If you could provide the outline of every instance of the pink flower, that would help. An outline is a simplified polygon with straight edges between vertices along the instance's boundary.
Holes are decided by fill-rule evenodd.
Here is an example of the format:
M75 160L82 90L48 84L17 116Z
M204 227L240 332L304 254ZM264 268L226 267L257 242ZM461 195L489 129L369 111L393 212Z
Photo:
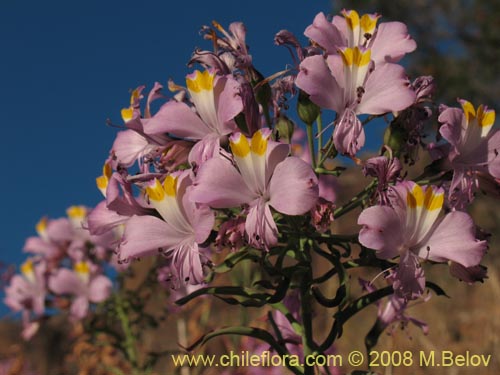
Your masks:
M451 147L448 157L454 172L450 188L450 197L454 207L462 209L472 200L473 187L477 182L477 171L485 172L496 178L500 178L500 159L498 155L500 148L500 132L493 129L495 118L495 111L481 104L476 110L471 103L465 100L459 100L463 109L453 108L445 108L441 113L438 119L443 124L440 129L440 133L449 143Z
M239 133L234 134L230 139L230 144L233 154L235 164L224 158L214 158L204 164L199 170L192 193L192 197L195 201L207 204L214 208L229 208L248 204L248 210L245 228L249 243L255 247L263 249L276 245L278 237L278 231L271 212L271 206L277 211L287 215L302 215L311 209L315 204L318 198L318 181L316 176L309 165L297 157L287 157L289 152L289 146L269 141L270 131L262 129L255 133L251 140Z
M186 82L190 97L196 110L196 114L186 103L170 101L163 105L156 114L148 123L145 129L146 134L169 133L173 135L191 140L198 141L190 153L189 160L199 165L218 153L221 138L238 129L233 119L243 110L242 100L239 94L240 86L236 80L229 76L218 76L212 71L196 71L192 74L187 76Z
M119 248L119 256L121 260L138 257L158 254L159 249L170 260L176 274L182 283L198 284L203 281L203 267L202 263L205 258L201 253L199 247L210 235L214 222L214 215L207 206L194 203L191 194L191 188L192 181L190 171L184 171L165 176L163 183L156 179L149 182L145 190L150 202L151 206L155 208L160 217L148 215L138 216L132 216L126 223L122 242Z
M375 206L365 209L358 218L358 224L363 226L359 235L360 243L364 246L376 250L378 258L389 259L399 256L400 260L393 285L400 296L411 300L422 293L424 285L423 272L419 259L441 262L453 261L465 267L472 267L479 264L487 248L487 241L477 241L475 235L475 226L470 216L463 212L452 212L440 217L440 213L444 202L444 190L432 186L422 187L412 182L406 182L395 185L391 202L392 206Z
M38 321L33 320L33 315L37 318L44 314L45 310L45 299L47 294L46 279L45 273L47 268L45 262L41 262L34 264L32 260L28 259L21 267L21 275L14 275L11 279L10 283L5 289L5 295L4 303L14 311L18 312L22 312L23 328L22 335L24 339L28 340L37 332L39 325Z
M323 108L334 110L338 114L333 135L333 139L335 146L339 152L353 156L364 145L365 139L363 127L357 115L364 114L381 115L389 112L400 111L414 103L415 93L411 88L403 68L397 64L385 63L380 65L374 64L371 58L371 50L357 46L352 48L348 47L340 49L338 55L329 55L326 59L319 55L306 58L300 65L300 71L296 80L296 85L308 94L311 101Z
M68 269L62 268L56 271L49 279L49 288L55 293L59 295L64 295L66 294L74 296L70 311L72 317L76 319L82 319L87 315L89 308L89 302L96 303L102 302L108 298L111 293L112 287L112 283L110 279L103 275L91 272L91 265L87 262L80 261L75 263L73 271Z
M377 27L377 21L380 16L376 14L365 14L361 16L354 10L342 10L342 17L336 15L330 23L323 13L319 13L315 18L312 25L308 26L304 33L308 37L325 49L328 54L336 54L338 50L346 47L350 48L363 46L372 50L372 60L377 64L385 62L397 62L407 53L414 51L416 48L416 43L408 34L407 26L399 22L392 22L382 23Z

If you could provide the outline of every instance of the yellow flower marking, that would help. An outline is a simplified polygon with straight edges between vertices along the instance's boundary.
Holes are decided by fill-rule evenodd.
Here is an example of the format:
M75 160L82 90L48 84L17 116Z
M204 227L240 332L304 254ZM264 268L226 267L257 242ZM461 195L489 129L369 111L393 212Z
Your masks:
M107 186L112 174L112 169L109 163L105 163L102 170L102 175L96 178L96 184L98 188L102 190L107 188Z
M369 15L370 14L365 14L361 17L360 22L360 26L364 33L374 34L372 33L374 32L379 16Z
M495 121L495 110L485 110L485 106L481 105L475 110L474 106L469 102L465 100L461 100L461 104L467 123L469 124L476 120L479 127L487 127L492 126Z
M424 201L424 193L422 189L419 185L415 185L411 192L410 190L407 195L407 203L408 207L412 208L416 208L418 206L422 206Z
M424 205L425 208L430 211L433 210L441 209L443 205L444 201L444 194L443 192L439 193L435 193L432 188L431 186L428 186L425 192Z
M85 207L83 206L72 206L67 209L67 214L70 219L81 219L85 217L87 212Z
M250 152L250 146L246 137L240 133L238 138L234 142L231 138L230 141L230 146L233 154L238 157L242 158L247 156Z
M140 98L140 92L138 89L134 89L132 92L130 99L130 107L121 109L121 115L124 122L127 122L133 119L134 111L134 106L136 103Z
M163 188L166 194L167 195L173 197L177 196L176 195L177 187L177 178L170 175L168 175L165 179L163 184Z
M478 125L481 127L485 127L492 126L495 121L495 111L493 110L486 110L485 112L485 107L482 105L480 105L477 110L477 117Z
M444 193L442 192L435 193L432 187L428 186L425 191L419 185L415 185L411 191L407 195L407 204L409 208L423 207L429 211L437 210L442 208L444 201Z
M360 67L366 65L370 62L371 58L371 50L367 49L367 50L363 52L357 47L352 48L346 48L339 51L341 55L344 65L349 66L356 65Z
M359 26L360 22L360 18L358 13L354 10L345 11L345 9L342 13L344 17L349 28L352 30Z
M204 90L213 90L213 83L215 74L211 74L208 70L203 71L205 72L195 71L195 78L186 77L186 83L187 87L191 92L198 93Z
M87 263L83 261L81 261L74 264L74 271L82 275L86 275L90 273L90 271L89 267Z
M260 130L256 132L255 132L251 140L251 151L256 154L260 156L264 155L267 149L267 146L268 142L267 137L263 137L261 132Z
M35 228L38 234L41 235L46 232L48 220L46 217L44 217L36 224Z
M27 261L22 264L20 268L22 273L26 276L28 277L33 275L34 271L33 263L29 258Z
M155 179L154 186L147 186L146 189L146 193L149 197L152 200L157 201L161 201L164 199L165 195L165 190L164 190L162 185L159 181Z

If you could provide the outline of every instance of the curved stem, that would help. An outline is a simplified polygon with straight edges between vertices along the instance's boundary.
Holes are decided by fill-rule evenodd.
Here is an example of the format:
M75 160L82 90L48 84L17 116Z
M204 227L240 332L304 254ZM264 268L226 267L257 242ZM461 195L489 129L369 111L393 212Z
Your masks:
M316 161L315 148L313 131L312 124L311 125L307 124L306 127L308 143L309 150L312 166L314 170L316 167Z
M377 180L373 180L364 190L359 193L354 197L346 204L340 207L334 211L334 218L336 219L362 204L363 200L370 194L372 189L377 186Z
M321 112L316 119L318 136L318 147L317 158L318 164L321 159L321 151L323 144L323 125L322 121Z

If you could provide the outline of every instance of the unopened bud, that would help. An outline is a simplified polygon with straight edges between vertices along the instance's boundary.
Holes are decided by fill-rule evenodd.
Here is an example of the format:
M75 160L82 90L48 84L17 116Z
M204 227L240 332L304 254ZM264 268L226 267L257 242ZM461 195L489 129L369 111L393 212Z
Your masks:
M278 139L283 142L288 143L290 143L292 138L295 126L294 122L284 115L280 115L278 118L275 128L276 134Z
M316 120L320 113L320 108L309 99L309 95L300 89L299 96L297 104L297 110L299 117L303 122L309 126L311 126L315 120Z
M402 128L396 124L395 125L394 120L386 129L384 133L384 144L390 148L393 152L394 156L399 157L401 153L405 148L407 136L407 132Z

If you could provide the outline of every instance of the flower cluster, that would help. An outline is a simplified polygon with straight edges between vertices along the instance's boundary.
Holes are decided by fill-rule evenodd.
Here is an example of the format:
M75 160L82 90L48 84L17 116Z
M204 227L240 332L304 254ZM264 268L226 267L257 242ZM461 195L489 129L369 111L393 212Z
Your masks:
M245 41L246 29L242 23L232 23L227 30L217 23L203 29L204 36L213 42L214 51L196 50L188 65L199 65L185 76L185 85L168 82L169 98L157 82L146 97L144 85L132 90L129 106L120 111L125 129L118 133L96 184L105 199L93 209L70 207L67 218L41 221L37 226L38 237L28 238L24 250L32 254L7 288L6 304L23 314L26 338L32 335L48 303L57 305L62 297L71 297L70 317L84 319L93 303L103 302L110 294L112 283L103 273L106 261L120 271L139 258L155 258L156 280L177 290L180 306L201 295L214 295L231 304L275 309L267 315L273 335L260 328L225 330L221 334L247 335L265 341L272 349L304 358L305 354L331 352L345 322L371 302L379 305L378 319L367 337L375 342L381 332L395 322L413 322L427 332L427 325L405 313L413 300L428 301L428 289L441 290L425 278L424 267L446 262L452 275L469 283L485 279L487 270L481 264L488 246L467 210L481 183L497 189L500 178L500 132L494 129L495 112L484 105L475 108L469 101L459 100L461 108L434 105L431 98L435 88L433 77L418 77L411 83L399 61L417 48L404 23L379 21L381 15L345 10L330 20L320 12L304 32L311 42L303 47L295 36L284 29L276 35L275 43L288 47L293 57L293 67L265 78L254 65ZM342 185L342 157L356 161L348 164L374 179L365 189L344 203L337 199L336 189ZM356 300L349 295L349 268L370 267L383 274L387 287L377 289L372 283L363 282L363 296ZM363 127L376 118L385 118L387 130L379 155L369 158L359 152L367 141ZM313 306L337 309L331 330L320 345L312 333ZM247 286L206 286L215 278L238 266L251 268ZM332 233L331 222L356 211L359 235ZM417 160L419 153L428 153L433 160L419 178L406 178ZM424 125L437 113L436 142L424 144ZM318 286L338 276L340 285L334 298L325 297ZM333 135L324 141L322 115L335 113ZM295 100L303 128L291 121L289 103ZM317 258L330 268L324 275L316 275ZM288 366L293 372L311 374L310 369ZM198 341L204 342L218 334L213 333ZM378 300L389 297L385 305Z
M115 256L112 250L116 245L118 238L112 233L97 236L91 235L82 225L86 220L88 209L83 206L72 206L67 211L67 217L56 219L43 218L35 225L38 236L27 238L23 251L30 254L29 258L20 266L21 274L14 275L5 289L5 302L12 310L21 312L23 321L23 337L28 340L36 333L39 327L41 318L47 313L47 309L65 305L66 296L71 300L69 311L72 319L82 319L87 315L91 303L98 303L107 299L111 293L112 282L104 273L106 264L114 264L118 267Z

